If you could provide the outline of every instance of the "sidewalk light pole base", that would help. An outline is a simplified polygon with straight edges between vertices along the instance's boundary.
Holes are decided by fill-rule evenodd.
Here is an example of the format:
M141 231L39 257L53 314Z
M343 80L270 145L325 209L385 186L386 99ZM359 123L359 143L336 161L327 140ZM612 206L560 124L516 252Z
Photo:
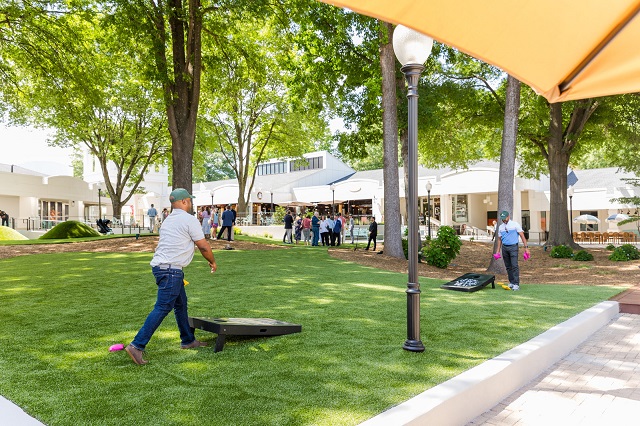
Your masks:
M421 340L408 340L410 339L406 340L403 346L403 349L408 351L417 352L422 352L426 349L425 348Z

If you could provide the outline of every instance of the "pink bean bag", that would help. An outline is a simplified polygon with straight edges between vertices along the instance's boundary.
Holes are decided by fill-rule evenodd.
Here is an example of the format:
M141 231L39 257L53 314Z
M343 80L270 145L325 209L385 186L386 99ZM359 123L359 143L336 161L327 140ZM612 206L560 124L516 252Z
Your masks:
M110 352L119 351L124 349L124 345L120 343L121 344L116 344L112 345L109 349Z

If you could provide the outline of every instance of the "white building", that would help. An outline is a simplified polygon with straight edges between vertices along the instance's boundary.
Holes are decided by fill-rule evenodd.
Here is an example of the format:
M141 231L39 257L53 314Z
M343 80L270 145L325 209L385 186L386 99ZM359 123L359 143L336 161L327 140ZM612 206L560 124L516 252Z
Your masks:
M122 221L123 224L128 225L132 220L145 226L144 222L147 218L146 214L152 203L159 213L164 208L170 208L169 197L171 189L168 183L169 174L167 165L158 166L152 165L149 170L145 173L143 181L138 188L142 193L133 195L129 201L123 206L120 218L115 218ZM97 158L86 151L83 157L83 179L96 187L100 187L103 195L106 191L106 187L100 164ZM110 200L106 199L107 205L103 207L103 216L112 219L113 215L112 205ZM116 166L113 162L109 162L107 167L109 175L112 180L116 178L117 174L117 170ZM123 195L123 198L127 196L128 192Z
M324 213L330 212L333 205L337 211L354 215L366 223L366 217L373 215L381 223L387 214L405 214L403 169L399 169L401 212L384 212L384 176L381 169L357 172L327 151L307 153L304 160L291 159L271 160L258 166L255 183L249 197L248 212L239 212L239 224L255 225L268 223L275 206L285 206L299 211L317 209ZM15 221L15 229L29 229L50 225L52 209L56 212L56 220L76 219L94 223L101 203L103 217L111 218L111 202L104 197L98 198L98 185L104 185L97 162L87 154L84 165L85 180L64 176L47 176L14 166L0 165L0 210L6 210ZM449 225L479 233L487 230L497 218L497 198L499 163L481 162L462 170L418 168L419 208L423 224L427 216L434 226ZM575 171L578 178L570 207L572 218L582 214L590 214L601 219L601 224L589 225L589 229L603 231L636 230L635 223L619 229L616 223L605 221L608 216L615 213L637 214L634 206L610 202L616 197L640 195L640 189L628 185L621 179L635 177L614 168ZM544 240L548 225L550 198L549 179L544 176L541 180L516 178L514 182L514 202L512 218L522 224L534 241ZM135 194L123 212L124 224L131 213L140 224L152 202L159 211L169 205L168 169L164 166L153 168L145 177L143 194ZM193 185L195 207L233 205L237 203L239 191L237 180L212 181ZM574 224L574 231L585 230L586 225ZM431 215L426 214L428 201L431 206ZM110 165L110 171L114 177L115 166ZM432 185L429 195L427 189L428 181Z
M13 225L16 229L32 230L50 227L54 223L70 219L82 221L91 216L97 216L98 206L98 196L97 187L80 179L69 176L46 176L40 173L19 167L10 165L0 164L0 209L6 211L12 219Z

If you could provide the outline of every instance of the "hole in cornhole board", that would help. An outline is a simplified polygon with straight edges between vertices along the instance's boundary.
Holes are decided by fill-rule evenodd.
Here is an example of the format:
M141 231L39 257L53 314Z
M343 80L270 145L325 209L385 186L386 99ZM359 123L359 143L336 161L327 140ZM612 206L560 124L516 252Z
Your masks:
M495 288L495 276L493 275L472 273L467 273L445 284L441 285L441 288L449 290L468 292L474 292L480 290L490 283L492 284L492 288Z
M223 318L201 317L189 317L189 323L192 328L196 328L218 334L217 340L214 348L214 352L219 352L223 350L225 340L227 335L238 336L277 336L301 332L301 325L267 318Z

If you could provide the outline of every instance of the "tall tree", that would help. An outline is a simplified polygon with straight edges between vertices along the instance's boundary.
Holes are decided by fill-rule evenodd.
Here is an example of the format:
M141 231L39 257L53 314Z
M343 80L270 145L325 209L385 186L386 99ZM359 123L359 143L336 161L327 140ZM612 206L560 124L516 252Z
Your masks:
M169 132L171 139L172 181L173 187L181 187L191 191L192 187L192 168L197 119L200 100L202 65L202 43L203 15L216 7L205 8L200 0L123 0L114 4L114 16L119 27L143 39L150 49L151 57L141 63L161 86L162 90Z
M507 81L507 89L506 96L500 165L498 191L498 212L505 210L513 214L513 192L515 177L516 143L518 132L518 126L520 106L520 101L521 83L515 78L509 75ZM494 273L506 273L506 269L503 260L497 260L492 257L487 270ZM494 242L494 252L497 247L498 239L496 238Z
M394 26L390 23L380 22L380 64L382 80L382 110L384 165L383 171L384 187L384 214L385 238L384 253L392 257L404 258L401 238L395 236L401 236L399 185L399 177L397 164L398 154L398 103L396 91L397 82L396 77L396 61L392 42Z
M136 191L150 166L161 162L168 145L165 128L166 124L151 91L145 89L143 76L138 73L137 68L141 52L133 40L118 39L109 28L101 26L103 14L86 14L82 16L68 16L66 26L74 31L76 44L75 55L64 70L52 67L45 72L33 71L23 62L15 59L21 70L21 89L14 105L14 114L20 117L23 122L55 129L55 135L51 141L52 145L84 147L98 160L115 215L120 216L121 209ZM114 164L115 173L110 175L109 164Z
M228 27L226 36L233 42L208 46L210 55L204 58L208 71L205 75L206 86L217 89L204 92L202 117L206 138L210 139L232 169L239 184L238 213L248 215L247 206L254 182L258 164L268 158L298 157L314 148L314 142L326 134L327 126L320 111L315 110L312 103L305 102L305 98L293 96L289 86L294 83L286 70L295 67L296 58L285 47L283 41L273 29L269 18L247 19Z

